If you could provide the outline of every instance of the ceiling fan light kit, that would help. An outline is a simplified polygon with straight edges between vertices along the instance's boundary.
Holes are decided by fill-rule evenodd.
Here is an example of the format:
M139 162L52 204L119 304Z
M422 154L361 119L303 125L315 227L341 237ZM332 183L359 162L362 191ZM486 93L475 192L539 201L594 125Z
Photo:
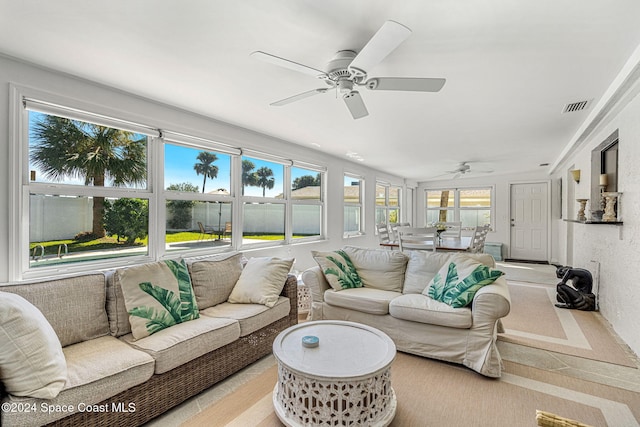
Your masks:
M357 119L367 116L369 113L359 92L353 86L362 86L370 90L411 91L416 92L437 92L441 90L447 80L440 78L389 77L375 77L367 80L367 71L382 61L412 34L408 27L394 21L386 21L382 26L359 52L352 50L339 50L328 63L324 71L261 51L257 51L250 54L255 58L321 79L331 88L335 88L341 95L353 118ZM315 95L327 92L328 87L311 90L271 103L272 106L282 106Z

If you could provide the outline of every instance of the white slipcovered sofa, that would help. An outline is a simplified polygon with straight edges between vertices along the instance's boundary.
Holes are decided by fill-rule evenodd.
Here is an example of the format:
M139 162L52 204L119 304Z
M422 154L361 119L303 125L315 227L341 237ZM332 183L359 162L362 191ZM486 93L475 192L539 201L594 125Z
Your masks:
M349 258L359 277L361 287L352 287L352 278L342 275L340 279L347 288L332 287L327 279L334 280L335 269L326 263L327 257L334 259L331 253L312 253L320 265L303 271L302 280L311 292L311 320L333 319L358 322L378 328L390 336L400 351L464 365L488 377L501 377L502 362L496 344L499 320L510 312L510 296L504 275L476 291L469 306L455 308L446 303L435 300L428 295L429 285L440 270L441 276L452 263L479 263L491 268L494 272L495 260L488 254L444 253L421 251L406 252L360 248L348 246L342 250Z

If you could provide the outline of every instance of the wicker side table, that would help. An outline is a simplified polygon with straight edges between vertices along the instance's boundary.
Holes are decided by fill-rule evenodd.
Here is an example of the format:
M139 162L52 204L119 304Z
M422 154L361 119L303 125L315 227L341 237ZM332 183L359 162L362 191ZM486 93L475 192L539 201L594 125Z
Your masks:
M298 314L307 314L307 319L309 315L311 308L311 293L309 287L305 285L303 281L298 277Z
M291 327L279 334L273 345L273 353L278 363L278 381L273 390L273 402L277 416L286 426L334 426L338 425L387 426L394 418L397 404L394 390L391 386L390 367L396 353L395 345L387 335L375 328L352 322L327 320L302 323ZM302 345L302 338L307 336L319 337L319 345L313 349Z

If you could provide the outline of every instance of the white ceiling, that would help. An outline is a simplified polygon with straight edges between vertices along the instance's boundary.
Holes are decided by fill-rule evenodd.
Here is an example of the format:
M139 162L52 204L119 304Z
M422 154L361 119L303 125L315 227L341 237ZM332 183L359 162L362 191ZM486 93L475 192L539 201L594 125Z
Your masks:
M563 106L576 101L600 99L640 43L640 3L636 0L539 0L535 1L491 0L486 1L414 0L391 1L377 0L264 0L222 1L118 0L106 2L75 0L46 1L24 0L0 0L0 52L312 148L346 158L347 151L359 154L365 165L416 181L430 180L468 160L473 168L506 173L541 170L540 163L553 163L576 133L591 110L562 114ZM248 54L259 49L321 70L338 49L360 50L386 20L396 20L412 29L412 35L382 62L369 71L369 76L444 77L448 81L439 93L361 91L370 115L355 121L333 90L283 107L269 107L269 103L324 85L313 77L251 58Z

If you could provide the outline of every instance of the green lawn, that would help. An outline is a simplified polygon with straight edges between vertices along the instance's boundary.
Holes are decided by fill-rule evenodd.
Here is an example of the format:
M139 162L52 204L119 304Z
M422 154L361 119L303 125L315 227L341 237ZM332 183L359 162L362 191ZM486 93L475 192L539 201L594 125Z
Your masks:
M45 255L57 255L59 246L65 244L67 245L68 253L88 251L102 250L144 246L147 246L147 238L136 240L135 244L131 246L127 246L124 242L118 242L115 236L79 242L71 239L30 243L30 252L36 247L42 245L45 250ZM166 238L166 243L176 243L190 241L196 241L200 239L201 233L187 231L185 232L179 232L167 233ZM273 235L248 235L242 236L246 239L267 240L283 240L285 235L279 234ZM294 235L293 238L307 237L301 235ZM39 251L36 255L40 255Z

